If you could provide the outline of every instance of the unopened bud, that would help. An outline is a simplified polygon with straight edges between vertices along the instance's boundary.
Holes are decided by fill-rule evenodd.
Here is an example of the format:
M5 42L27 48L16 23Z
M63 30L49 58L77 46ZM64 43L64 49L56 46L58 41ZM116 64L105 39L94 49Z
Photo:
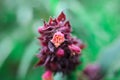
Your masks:
M42 76L42 80L53 80L53 75L51 71L46 71Z
M64 50L60 48L59 48L56 54L57 54L58 57L60 57L64 56Z
M73 44L71 45L69 45L69 49L74 53L79 53L80 55L81 49L79 47Z

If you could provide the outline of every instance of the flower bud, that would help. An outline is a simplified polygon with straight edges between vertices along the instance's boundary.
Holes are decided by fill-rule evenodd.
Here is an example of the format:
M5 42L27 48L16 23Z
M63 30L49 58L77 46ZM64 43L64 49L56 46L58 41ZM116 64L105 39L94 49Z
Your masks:
M60 23L61 20L62 22L65 21L66 17L64 13L62 11L61 13L58 17L57 19Z
M45 72L42 76L42 80L53 80L53 76L52 72L48 70L48 71Z
M77 46L73 44L71 45L69 45L69 49L74 53L76 53L80 54L81 49Z
M56 54L57 54L58 57L60 57L64 56L64 50L60 48L59 48Z

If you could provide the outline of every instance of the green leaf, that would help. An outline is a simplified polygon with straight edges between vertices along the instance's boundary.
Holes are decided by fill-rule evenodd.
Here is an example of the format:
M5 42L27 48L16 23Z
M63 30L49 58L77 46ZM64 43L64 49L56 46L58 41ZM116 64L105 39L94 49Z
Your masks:
M0 67L1 69L2 65L5 61L12 51L14 47L13 40L12 42L11 38L7 37L3 39L0 43Z
M32 60L33 60L33 59L35 55L35 53L38 49L38 45L34 42L36 41L32 41L28 46L21 60L21 62L18 69L18 75L17 76L19 80L20 78L20 80L25 78L26 75Z

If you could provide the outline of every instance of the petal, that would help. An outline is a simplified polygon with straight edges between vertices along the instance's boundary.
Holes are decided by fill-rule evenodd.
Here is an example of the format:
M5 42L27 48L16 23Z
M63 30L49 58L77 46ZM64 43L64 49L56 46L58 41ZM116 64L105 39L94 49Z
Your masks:
M42 54L40 53L36 55L36 57L41 58L42 56Z
M63 31L68 32L68 33L72 31L71 28L71 26L68 20L67 23L66 21L63 28L62 26L63 30Z
M42 34L43 32L43 27L39 27L38 30L38 32Z
M65 27L69 27L70 29L71 26L69 21L67 21L64 25Z
M56 24L57 26L57 20L56 19L52 19L52 17L50 17L49 20L49 25L55 26Z
M61 13L58 17L57 19L60 23L60 21L65 21L66 17L64 13L62 11Z

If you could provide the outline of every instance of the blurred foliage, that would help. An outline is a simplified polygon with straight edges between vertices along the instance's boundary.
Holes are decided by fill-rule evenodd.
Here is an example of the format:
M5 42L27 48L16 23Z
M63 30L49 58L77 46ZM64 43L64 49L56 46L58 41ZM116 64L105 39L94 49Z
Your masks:
M51 16L55 17L62 11L64 11L67 16L68 20L70 20L72 26L73 32L72 31L73 36L77 36L79 38L85 43L86 47L87 48L83 50L81 59L83 63L79 66L75 72L67 77L65 77L65 80L77 80L76 76L78 76L87 64L93 63L97 63L102 65L103 67L107 67L107 74L104 80L120 80L120 64L119 62L120 58L119 52L120 54L120 49L119 51L120 45L120 7L120 0L66 0L0 0L0 80L41 80L41 76L44 71L44 67L35 68L34 70L34 64L36 63L37 59L35 55L39 52L40 45L37 39L39 35L37 31L38 27L43 25L43 20L49 21L48 20L50 15ZM64 80L60 77L62 77L60 73L58 73L55 77L54 76L55 80Z

